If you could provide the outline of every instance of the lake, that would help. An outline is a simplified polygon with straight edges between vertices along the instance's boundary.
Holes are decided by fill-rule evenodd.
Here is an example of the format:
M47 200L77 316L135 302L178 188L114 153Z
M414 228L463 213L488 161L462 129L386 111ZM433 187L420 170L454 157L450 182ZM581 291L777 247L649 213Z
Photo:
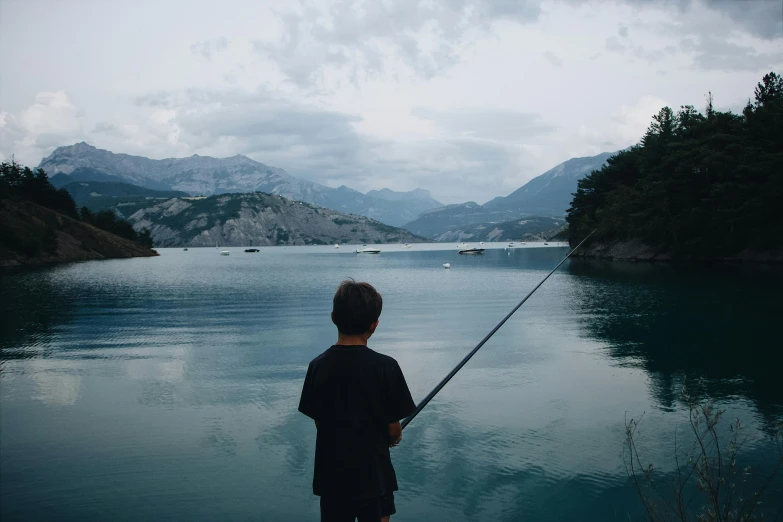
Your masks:
M566 248L529 245L509 250L492 244L483 256L460 256L452 245L382 246L381 255L354 255L351 247L274 247L247 254L237 247L226 257L212 249L160 249L161 257L78 263L3 276L0 333L0 519L9 520L318 520L318 501L311 490L315 434L314 423L296 411L308 362L336 340L329 316L334 289L347 276L372 283L384 296L384 310L370 346L397 359L417 402L568 252ZM397 495L397 521L542 520L628 520L644 515L624 466L624 419L641 417L639 450L664 473L673 469L674 434L687 434L687 411L680 393L684 381L698 398L711 398L745 425L741 460L760 478L777 460L770 434L783 415L780 326L782 315L783 270L768 266L685 266L570 260L530 299L406 429L401 445L391 451L401 488ZM783 498L783 476L768 488L763 511L772 519Z

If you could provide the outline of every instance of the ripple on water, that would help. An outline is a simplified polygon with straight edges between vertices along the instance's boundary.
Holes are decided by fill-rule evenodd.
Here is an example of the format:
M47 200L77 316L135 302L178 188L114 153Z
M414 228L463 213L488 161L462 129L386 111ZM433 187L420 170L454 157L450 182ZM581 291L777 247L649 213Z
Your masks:
M160 258L75 264L18 275L3 281L0 303L0 379L2 408L3 472L0 476L0 515L4 520L113 519L226 520L231 519L316 520L319 505L310 492L315 435L313 422L296 411L307 362L335 341L329 311L335 285L348 276L371 281L384 295L384 312L370 346L399 360L415 398L421 399L563 255L559 251L489 251L480 259L463 259L453 251L386 252L374 259L335 254L311 247L220 258L213 249L163 250ZM781 311L778 276L753 277L704 269L684 275L661 267L608 268L576 262L566 264L493 338L411 424L393 456L400 483L395 520L614 520L642 515L622 461L624 417L646 413L639 433L644 456L665 473L670 469L671 436L686 420L678 391L684 380L704 382L703 391L748 426L744 458L761 474L769 462L769 431L783 409L777 372L765 354L778 338L776 327ZM783 498L783 487L775 483L770 499Z

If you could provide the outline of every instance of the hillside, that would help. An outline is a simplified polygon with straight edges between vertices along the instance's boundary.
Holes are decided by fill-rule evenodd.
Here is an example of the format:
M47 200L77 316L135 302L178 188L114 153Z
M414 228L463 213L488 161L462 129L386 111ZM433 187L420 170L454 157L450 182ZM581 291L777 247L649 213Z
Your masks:
M0 199L0 268L113 258L147 257L157 255L154 251L82 222L28 201L15 202L8 199Z
M562 220L572 198L572 193L576 191L578 180L603 165L613 153L603 153L596 156L580 158L573 158L536 177L506 197L498 197L482 205L472 202L451 205L426 211L416 219L404 225L405 228L416 234L429 238L448 237L450 241L459 231L479 225L490 230L493 225L540 216Z
M52 176L49 180L55 187L60 188L74 182L115 182L131 184L129 179L123 177L107 174L93 168L85 167L79 167L67 174L60 172ZM146 182L143 187L154 190L169 190L165 184L157 182ZM141 188L141 185L135 184Z
M435 241L447 242L456 241L462 242L491 241L511 241L524 240L543 236L547 238L557 232L565 223L564 218L536 217L532 217L524 219L492 224L481 223L452 229L434 238Z
M589 157L573 158L538 176L507 196L496 198L484 204L484 208L491 211L507 212L513 214L521 209L529 215L556 216L563 216L570 205L573 195L577 188L578 180L584 177L594 170L601 168L614 153L603 153L596 156Z
M155 190L119 182L81 181L67 184L61 187L70 193L79 208L85 206L94 212L107 209L114 209L121 217L127 217L140 209L152 206L159 202L176 197L188 196L182 191L167 191ZM61 174L54 177L65 176Z
M135 213L129 219L137 230L145 227L149 229L156 246L166 247L189 246L228 246L293 245L345 243L381 243L420 242L424 240L405 230L389 226L363 216L347 214L270 194L252 193L248 194L226 194L200 199L172 199Z
M413 191L408 193L381 192L372 197L344 186L333 188L311 181L295 178L282 169L266 165L241 155L225 158L215 158L195 155L185 158L171 158L158 160L101 150L82 142L71 146L58 147L50 156L43 159L39 167L52 174L52 180L61 185L66 184L63 175L75 176L73 181L119 181L157 190L177 190L192 195L213 195L227 193L265 192L343 212L360 214L394 225L400 225L412 220L423 210L440 206L426 191Z
M436 238L453 230L458 230L470 225L484 223L489 221L489 216L481 205L473 202L449 205L424 212L416 219L406 224L404 228L418 235L432 239Z
M607 257L649 259L783 259L783 216L779 208L783 193L783 78L771 72L756 86L754 103L749 102L741 114L715 111L710 103L703 115L692 106L683 106L677 113L667 106L657 114L638 145L611 158L606 166L581 180L568 212L569 238L573 244L594 229L598 230L585 252Z

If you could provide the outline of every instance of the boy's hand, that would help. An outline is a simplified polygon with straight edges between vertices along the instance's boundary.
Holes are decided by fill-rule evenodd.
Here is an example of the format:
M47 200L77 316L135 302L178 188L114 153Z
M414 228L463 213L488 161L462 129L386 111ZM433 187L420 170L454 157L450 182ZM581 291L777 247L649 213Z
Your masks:
M389 447L393 447L399 444L402 439L402 430L400 422L396 422L388 425L388 433L390 442L389 443Z

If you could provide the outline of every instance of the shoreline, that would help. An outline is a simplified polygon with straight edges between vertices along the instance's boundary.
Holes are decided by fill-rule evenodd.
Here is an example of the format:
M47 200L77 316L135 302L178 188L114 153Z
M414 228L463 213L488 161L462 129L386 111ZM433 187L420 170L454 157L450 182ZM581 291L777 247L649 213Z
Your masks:
M655 249L639 241L619 241L608 243L594 243L575 252L572 257L587 259L600 259L616 261L641 262L686 263L698 262L717 263L739 263L783 264L783 250L761 251L746 249L732 256L716 257L674 257L671 252Z

